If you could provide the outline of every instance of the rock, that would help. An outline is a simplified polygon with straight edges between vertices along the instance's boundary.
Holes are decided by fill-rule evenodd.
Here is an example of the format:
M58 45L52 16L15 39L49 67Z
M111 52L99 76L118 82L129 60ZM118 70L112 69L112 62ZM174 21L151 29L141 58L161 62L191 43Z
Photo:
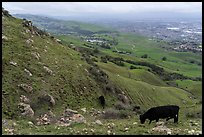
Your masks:
M12 65L17 66L17 63L12 61L8 62Z
M27 104L31 102L30 101L26 96L22 95L20 97L20 101Z
M155 127L162 126L164 126L164 122L157 122Z
M7 128L6 127L5 132L8 132L9 135L13 135L14 133L13 134L14 130L13 128Z
M19 103L18 106L23 113L21 113L23 116L32 117L34 116L34 112L30 106L29 104L21 103Z
M135 122L132 124L135 125L139 123Z
M167 131L167 135L171 135L171 131Z
M90 130L92 133L96 131L94 129L90 129Z
M37 125L46 125L50 124L51 120L51 119L48 114L44 113L46 114L40 116L40 117L36 119L37 123Z
M39 53L35 52L31 52L31 56L32 54L38 61L40 58L40 57Z
M27 73L28 73L29 76L33 76L32 75L29 70L25 69L23 70Z
M28 29L25 30L26 33L30 33L31 31Z
M113 123L109 124L113 127L116 125Z
M80 114L74 114L71 118L70 116L70 120L73 122L80 123L85 123L85 118Z
M192 123L192 126L198 126L198 123Z
M2 125L7 126L8 125L8 121L4 119L4 121L2 118Z
M19 86L25 91L29 93L32 93L33 89L32 87L26 84L19 84L21 85L17 85Z
M68 109L69 108L65 109L65 113L64 111L65 116L72 116L74 114L78 114L78 112L74 110Z
M164 124L164 122L157 122L154 128L152 128L152 131L157 132L169 134L171 134L171 129L167 128Z
M33 41L33 40L29 38L30 39L26 40L26 44L28 44L28 45L34 42Z
M107 132L108 135L111 135L111 131L109 129Z
M14 127L18 125L14 122L13 125Z
M48 94L48 95L50 98L51 107L52 106L56 105L55 104L55 101L53 97L54 96L52 96Z
M118 94L119 100L121 100L124 104L128 104L129 103L129 99L127 98L128 97L122 94Z
M202 131L196 131L197 135L201 135L202 133Z
M28 124L30 125L34 125L33 122L29 121Z
M22 23L24 27L32 27L32 22L25 19L24 18Z
M81 110L85 113L86 113L86 108L82 108Z
M2 35L2 40L8 40L8 38L6 36Z
M195 134L195 130L191 129L193 130L188 131L188 134L193 135Z
M95 123L99 125L103 125L101 121L100 120L96 120Z
M45 66L43 66L43 67L48 74L52 75L53 71L52 73L52 70Z
M129 130L130 129L126 127L124 131L125 131L125 132Z

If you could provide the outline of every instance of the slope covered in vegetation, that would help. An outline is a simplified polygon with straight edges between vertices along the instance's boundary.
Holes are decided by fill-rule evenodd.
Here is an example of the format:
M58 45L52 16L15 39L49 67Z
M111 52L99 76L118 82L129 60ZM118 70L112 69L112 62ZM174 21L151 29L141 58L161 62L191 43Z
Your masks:
M189 125L192 119L197 124L195 130L200 130L201 126L200 121L202 105L202 99L198 97L201 95L200 91L202 88L197 89L196 86L201 86L200 81L187 80L182 76L176 74L170 81L177 82L179 86L172 86L165 80L161 76L165 74L171 74L167 69L163 69L162 64L154 62L158 57L153 57L153 60L136 57L132 54L124 54L112 52L107 46L98 46L85 42L74 36L58 36L61 40L34 26L31 21L16 18L11 16L7 11L2 8L2 100L2 124L3 134L102 134L167 134L165 133L155 133L152 129L155 125L141 125L139 119L139 115L151 107L160 105L175 104L180 106L179 123L175 126L170 120L165 124L172 130L172 134L189 134L188 131L192 129ZM63 126L56 124L56 121L66 121L64 114L66 110L71 113L81 113L80 118L83 122L76 123L69 125L64 124ZM122 41L117 41L114 33L114 38L100 33L93 36L102 35L103 39L109 38L108 42L112 44L111 48L116 44L120 50L125 49L130 50L130 47L121 45ZM102 95L105 97L106 103L104 111L97 97ZM79 29L83 31L83 27L95 32L103 30L102 28L91 30L89 25L88 29L86 25ZM53 123L49 121L48 112L54 114ZM133 111L134 106L142 108L139 110ZM41 126L37 126L41 121L45 122ZM30 112L25 114L25 107ZM187 85L194 83L192 88ZM158 70L162 70L164 73L160 74ZM191 92L185 90L185 85ZM76 117L72 119L68 119L73 121L77 119ZM144 45L149 46L148 42ZM172 57L167 56L168 59ZM78 116L78 114L73 115Z

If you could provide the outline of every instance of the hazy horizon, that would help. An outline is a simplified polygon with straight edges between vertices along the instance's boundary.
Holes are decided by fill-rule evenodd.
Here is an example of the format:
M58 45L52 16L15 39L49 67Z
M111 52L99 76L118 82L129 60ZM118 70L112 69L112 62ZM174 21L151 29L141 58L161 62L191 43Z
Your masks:
M25 14L40 15L54 17L61 17L65 19L67 18L72 19L87 19L87 20L99 18L102 19L131 19L135 18L140 19L168 19L187 18L187 19L191 18L195 18L202 19L202 2L2 2L2 6L12 14Z

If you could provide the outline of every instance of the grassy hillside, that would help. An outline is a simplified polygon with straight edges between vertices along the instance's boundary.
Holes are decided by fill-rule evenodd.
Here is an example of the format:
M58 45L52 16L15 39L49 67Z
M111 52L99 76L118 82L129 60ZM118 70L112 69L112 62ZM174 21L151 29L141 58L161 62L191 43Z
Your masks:
M103 63L99 63L99 67L100 65L110 77L111 80L115 82L118 86L122 88L122 90L127 92L126 93L131 97L135 104L140 104L138 105L145 107L143 108L148 108L151 106L155 106L169 104L179 104L180 106L191 105L195 103L194 101L193 101L189 98L191 94L183 90L172 87L168 87L163 83L162 83L160 79L153 75L153 74L149 73L150 75L147 73L144 74L144 70L133 70L133 72L130 72L132 77L128 78L128 74L125 75L122 67L116 67L115 68L113 64L104 65ZM186 103L188 104L183 104L182 101L188 102ZM148 75L148 77L146 76L144 75ZM160 85L158 86L155 85Z
M49 36L38 36L30 32L26 33L27 27L23 27L23 20L15 18L9 17L4 17L2 27L3 31L2 35L6 36L8 38L3 41L2 48L3 53L2 56L2 102L3 102L2 107L3 116L13 117L18 115L18 111L17 106L20 101L20 96L23 95L27 96L31 100L31 107L33 107L36 114L37 115L48 110L48 105L40 104L43 102L39 102L38 97L45 93L49 94L55 98L56 104L53 109L57 114L61 110L66 106L74 109L78 109L84 107L100 107L97 98L101 95L103 95L102 89L100 87L87 71L90 66L86 62L82 60L80 54L72 49L71 49L60 44L53 39ZM30 85L33 89L33 93L29 94L19 87L20 84L26 84ZM52 74L47 73L43 66L48 67L52 72ZM107 93L107 100L114 101L114 96L109 97ZM29 76L25 69L27 69L33 76ZM18 63L16 66L12 65L10 62ZM33 42L28 43L27 40L31 40ZM38 59L36 55L40 54Z
M199 97L202 93L202 88L201 81L183 80L174 80L178 85L178 87L173 87L167 84L167 81L163 81L161 77L147 66L143 65L135 65L137 69L130 69L131 64L124 61L119 62L114 62L114 57L120 57L134 61L144 61L164 68L166 71L173 72L176 68L175 64L169 65L175 61L180 65L187 64L179 69L187 75L195 77L199 75L201 68L192 64L192 72L190 69L190 65L186 63L187 57L183 56L181 58L169 52L164 52L158 45L158 43L151 42L143 37L126 34L121 34L117 36L117 41L116 48L123 50L131 50L133 42L135 46L132 54L121 54L112 52L114 45L109 49L105 49L99 46L97 50L89 45L90 43L83 41L74 35L58 36L62 41L51 35L37 28L30 22L10 16L7 12L2 9L2 102L2 134L90 134L101 135L114 134L118 135L125 134L166 134L151 131L157 122L153 122L150 126L147 121L144 125L140 124L139 115L151 107L170 104L175 104L180 106L179 119L179 123L175 124L171 120L165 123L167 127L171 129L171 134L192 134L187 131L192 130L197 131L193 134L199 134L201 130L202 101ZM62 126L50 123L40 126L36 124L40 115L44 115L51 111L56 115L56 118L60 118L66 107L78 111L83 116L86 121L82 123L74 123L68 126ZM22 95L27 97L30 106L36 114L31 118L27 118L23 116L18 103L22 102ZM82 31L97 32L97 35L104 35L103 38L108 38L112 39L111 35L106 36L97 31L107 31L105 29L95 26L73 22L69 22L73 25L78 25L78 30ZM104 95L106 102L105 109L102 109L97 97ZM112 57L105 64L100 58L108 55ZM131 109L136 105L141 107L140 112L135 112ZM166 63L159 60L164 54L168 58ZM150 58L141 58L139 57L147 52ZM60 32L65 29L58 29L57 20L53 29L57 28ZM196 55L193 54L191 59L195 59ZM96 122L96 120L100 120L102 124ZM188 91L181 89L187 87ZM192 127L192 122L197 124ZM197 56L198 61L201 57Z

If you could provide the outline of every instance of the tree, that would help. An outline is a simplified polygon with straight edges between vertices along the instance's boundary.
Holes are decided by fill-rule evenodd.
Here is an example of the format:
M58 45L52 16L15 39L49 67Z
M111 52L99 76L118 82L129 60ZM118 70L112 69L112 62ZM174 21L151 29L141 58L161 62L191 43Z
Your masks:
M130 68L131 69L137 69L137 67L131 65Z
M147 58L148 56L149 55L145 54L140 57L142 58Z
M163 57L162 60L165 61L168 59L165 57Z
M99 52L98 48L96 48L92 51L95 53L99 53Z

